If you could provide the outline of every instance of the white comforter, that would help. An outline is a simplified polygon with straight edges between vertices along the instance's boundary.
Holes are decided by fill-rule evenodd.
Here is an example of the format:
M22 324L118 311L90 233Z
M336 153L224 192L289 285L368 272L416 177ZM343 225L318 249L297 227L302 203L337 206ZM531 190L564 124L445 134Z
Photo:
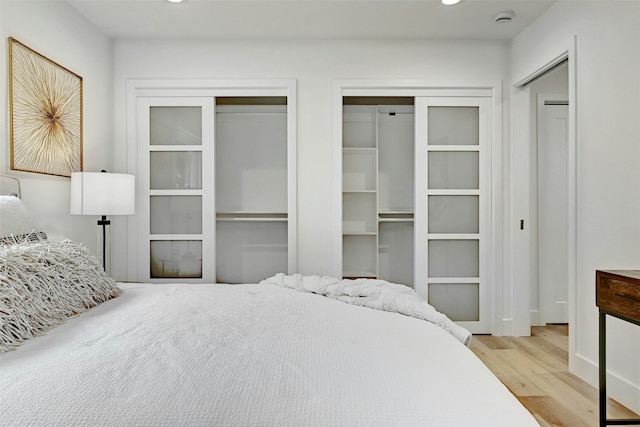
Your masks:
M327 276L304 276L300 274L288 275L280 273L260 282L260 284L271 284L304 292L309 292L339 300L343 302L379 310L402 314L433 323L444 329L453 335L464 344L468 346L472 337L469 331L457 325L417 295L414 290L404 285L396 284L384 280L374 279L339 279Z
M407 316L354 306L310 293L298 292L272 285L123 285L125 293L22 345L16 350L0 355L0 426L463 426L518 427L537 426L535 420L471 351L446 331L430 323Z

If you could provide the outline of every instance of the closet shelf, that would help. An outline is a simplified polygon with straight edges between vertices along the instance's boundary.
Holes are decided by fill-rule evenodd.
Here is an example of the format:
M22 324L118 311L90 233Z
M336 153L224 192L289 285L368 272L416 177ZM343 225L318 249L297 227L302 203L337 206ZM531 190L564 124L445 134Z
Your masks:
M454 151L476 151L476 152L480 151L480 147L478 145L466 144L454 145L427 145L427 151L443 151L447 152Z
M427 277L427 284L476 284L480 283L480 277Z
M344 271L343 274L343 278L348 279L366 278L373 279L377 278L377 274L375 272L371 271Z
M200 145L180 145L182 144L173 145L153 144L149 146L149 152L172 152L176 151L183 152L199 152L203 151L203 145L199 144Z
M427 194L431 196L433 195L456 196L480 196L480 190L476 189L428 189Z
M414 222L414 218L379 218L378 221L380 223L412 223Z
M374 231L353 231L343 230L343 235L346 236L376 236L378 232Z
M203 196L203 190L201 189L149 189L149 196Z
M460 233L428 233L426 237L430 240L480 240L480 233L466 233L464 234Z
M406 209L408 210L378 210L378 223L414 223L414 214L413 210Z
M163 240L172 241L196 241L204 239L202 234L188 234L182 233L180 234L149 234L149 240L154 241L159 241Z
M279 213L267 212L218 212L216 215L216 221L243 222L273 222L282 221L286 222L288 219L287 213L277 212Z
M344 154L355 153L365 153L376 154L377 152L377 148L373 147L343 147L343 152Z

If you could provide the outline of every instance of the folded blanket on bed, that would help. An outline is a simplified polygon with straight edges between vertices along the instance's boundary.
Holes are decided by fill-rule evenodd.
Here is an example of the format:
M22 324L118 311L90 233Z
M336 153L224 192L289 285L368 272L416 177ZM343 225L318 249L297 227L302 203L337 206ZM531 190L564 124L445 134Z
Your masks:
M270 284L305 292L309 292L335 299L354 305L358 305L383 311L393 312L431 322L446 330L467 346L471 343L471 336L470 332L451 321L445 314L439 312L432 306L425 301L410 288L406 286L377 279L338 279L327 276L304 276L300 274L288 275L280 273L260 282L260 284Z

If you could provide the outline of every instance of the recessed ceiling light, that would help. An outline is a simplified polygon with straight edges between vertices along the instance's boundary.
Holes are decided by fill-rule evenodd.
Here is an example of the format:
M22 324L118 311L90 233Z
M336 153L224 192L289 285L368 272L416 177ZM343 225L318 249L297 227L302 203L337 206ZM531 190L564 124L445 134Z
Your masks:
M180 3L184 0L167 0L168 2L175 3Z
M454 5L459 3L461 1L459 0L441 0L442 4L445 5Z

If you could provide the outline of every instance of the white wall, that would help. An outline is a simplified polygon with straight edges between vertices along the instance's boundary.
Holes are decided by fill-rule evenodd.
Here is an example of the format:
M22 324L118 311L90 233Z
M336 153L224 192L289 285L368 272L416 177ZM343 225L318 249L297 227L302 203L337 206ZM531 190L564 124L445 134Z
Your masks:
M304 274L332 274L333 249L332 244L332 175L332 84L337 79L391 79L466 80L486 80L507 79L508 66L508 46L503 42L402 41L289 41L163 42L118 41L115 50L115 104L124 106L126 102L126 80L134 78L183 78L187 79L244 78L293 78L297 80L298 112L298 271ZM122 109L116 113L116 153L126 153L126 111ZM121 154L116 159L116 169L127 161Z
M598 318L595 303L595 269L637 269L640 261L640 119L640 56L636 53L640 42L640 3L629 1L582 1L560 0L512 42L513 81L517 82L549 61L560 45L566 45L573 36L577 36L576 68L577 80L577 210L576 323L572 326L576 341L575 353L570 355L570 366L573 371L593 384L597 383ZM608 323L608 365L610 373L609 395L636 411L640 411L640 361L636 355L640 353L640 329L612 318Z
M3 101L0 105L0 116L6 117L6 130L9 122L7 109L8 55L7 38L12 37L52 60L62 65L83 77L84 105L84 118L83 123L84 171L97 171L103 168L111 169L113 165L113 94L112 73L113 43L88 22L64 1L50 1L0 0L0 77ZM10 171L8 131L0 134L0 173L10 174L20 179L23 201L34 214L42 227L52 238L66 238L85 243L88 248L97 254L97 217L69 216L69 178L22 172Z

